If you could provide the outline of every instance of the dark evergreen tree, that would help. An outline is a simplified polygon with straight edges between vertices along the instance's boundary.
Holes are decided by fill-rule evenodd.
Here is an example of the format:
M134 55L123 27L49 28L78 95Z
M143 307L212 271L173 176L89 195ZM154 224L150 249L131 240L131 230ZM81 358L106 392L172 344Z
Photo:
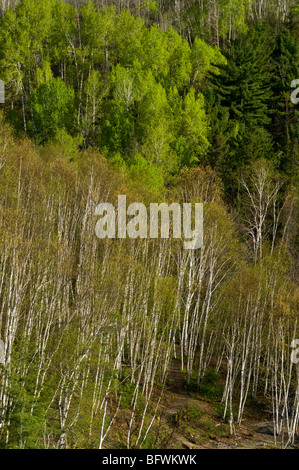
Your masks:
M294 30L294 26L291 22L286 28L281 31L277 38L275 48L271 56L273 75L272 90L273 90L271 131L275 142L275 147L280 157L280 170L290 176L294 176L297 172L298 158L299 112L298 114L298 105L293 104L290 98L291 91L291 83L294 79L299 77L299 51L298 42Z
M252 27L248 34L240 36L226 51L227 64L218 66L221 74L211 73L211 83L212 91L205 95L215 94L217 98L208 97L212 127L212 143L210 153L210 162L217 161L228 193L234 199L236 188L236 181L239 168L249 164L253 160L259 158L273 158L272 149L272 140L268 130L271 120L271 110L270 106L272 94L271 87L271 71L269 63L269 58L272 49L271 44L272 40L270 30L259 25L256 29Z

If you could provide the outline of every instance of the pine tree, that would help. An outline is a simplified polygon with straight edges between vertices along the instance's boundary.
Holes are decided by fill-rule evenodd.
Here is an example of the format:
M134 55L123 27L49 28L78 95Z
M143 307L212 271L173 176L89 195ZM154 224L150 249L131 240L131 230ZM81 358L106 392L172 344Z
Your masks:
M253 30L247 35L243 35L232 43L230 47L226 52L227 64L218 66L221 71L219 75L212 73L212 82L216 92L221 96L221 102L222 106L228 107L230 112L230 119L243 122L247 125L266 125L270 123L269 108L269 104L271 96L271 77L268 65L270 52L269 41L269 35L259 28L257 30Z
M273 71L273 82L272 86L273 94L272 106L273 112L272 116L271 129L272 134L275 141L275 147L280 156L280 169L288 175L292 177L297 173L299 122L299 113L297 107L291 102L290 95L292 90L290 86L292 81L299 76L299 51L298 42L294 33L294 26L291 22L287 28L283 29L277 37L275 48L271 56Z
M217 64L221 74L211 73L212 89L206 92L210 117L212 125L211 148L209 156L210 161L218 162L227 192L231 198L235 198L237 187L237 174L240 167L247 165L253 160L259 158L272 158L271 151L272 147L271 136L268 131L268 127L271 122L270 100L272 95L271 90L271 77L269 65L269 56L271 52L271 37L266 29L259 27L255 29L253 27L247 35L242 35L232 43L225 53L227 64Z

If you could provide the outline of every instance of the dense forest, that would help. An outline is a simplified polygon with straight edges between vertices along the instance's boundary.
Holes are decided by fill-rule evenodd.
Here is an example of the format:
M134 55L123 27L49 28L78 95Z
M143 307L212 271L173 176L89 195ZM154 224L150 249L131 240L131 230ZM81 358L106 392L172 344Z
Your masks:
M5 84L5 103L0 105L0 336L6 354L0 368L0 448L165 448L177 445L171 439L177 428L193 420L207 434L196 437L194 445L213 439L220 428L227 439L236 437L251 409L267 408L271 420L273 447L299 446L299 364L291 360L292 342L299 337L298 240L298 199L299 105L291 99L293 81L299 78L299 3L291 0L98 0L88 2L76 0L2 0L0 8L0 78ZM197 202L204 203L204 244L200 250L184 250L182 239L99 240L95 234L95 208L101 201L115 203L119 194L126 194L129 201L145 203ZM216 428L199 408L181 410L169 420L165 412L174 380L181 376L184 398L188 392L196 406L203 399L212 406L220 427Z

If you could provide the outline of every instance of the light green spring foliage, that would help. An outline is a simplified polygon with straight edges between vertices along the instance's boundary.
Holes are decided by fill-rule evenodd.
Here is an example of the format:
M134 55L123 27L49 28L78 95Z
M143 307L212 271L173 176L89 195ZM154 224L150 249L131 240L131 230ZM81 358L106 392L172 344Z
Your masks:
M147 28L144 20L131 14L125 9L119 13L112 7L98 11L90 1L80 7L80 16L75 8L60 0L44 0L37 3L31 0L21 0L14 12L9 8L1 19L0 54L0 72L7 86L7 100L10 105L9 118L18 129L27 131L40 144L52 139L60 129L74 137L82 136L85 148L89 145L99 146L108 157L114 158L117 153L129 167L136 155L141 155L150 164L154 164L165 177L177 171L180 166L201 160L208 146L207 138L208 126L205 114L203 96L191 87L204 80L208 73L225 60L218 49L212 47L197 39L192 48L173 28L163 31L155 24ZM154 1L149 7L155 11L157 5ZM177 99L173 100L173 89L177 92Z
M31 107L34 119L31 123L34 134L43 141L53 138L58 131L64 129L72 118L73 105L74 101L74 90L66 85L60 78L50 80L48 83L43 83L30 95L29 106Z
M248 0L218 0L211 4L207 2L180 2L174 6L169 2L142 2L130 11L112 6L99 8L92 2L79 2L78 9L63 0L20 0L14 10L8 8L0 19L0 74L6 85L6 117L18 132L25 132L39 144L46 144L60 130L81 142L84 148L96 147L108 158L121 162L129 169L140 156L156 168L167 183L184 165L210 164L220 172L231 200L235 199L238 171L252 160L268 156L290 179L296 171L298 120L298 112L289 102L289 83L298 73L298 48L296 38L296 15L299 7L296 1L293 11L293 22L282 24L281 12L274 13L273 2L267 1L262 12L255 11ZM287 13L292 4L286 3ZM255 146L261 136L261 145Z

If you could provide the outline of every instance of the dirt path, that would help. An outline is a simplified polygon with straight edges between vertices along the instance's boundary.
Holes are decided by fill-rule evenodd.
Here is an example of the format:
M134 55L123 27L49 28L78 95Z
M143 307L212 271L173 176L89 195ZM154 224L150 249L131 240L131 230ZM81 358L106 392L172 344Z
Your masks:
M174 359L169 368L169 378L164 401L162 406L165 419L165 426L171 437L169 444L171 448L186 448L193 449L216 448L225 449L232 448L236 449L271 448L276 447L274 441L274 437L271 433L271 420L269 420L269 415L265 414L264 419L261 412L253 409L246 412L242 425L237 427L235 437L229 434L228 426L214 409L213 402L203 397L196 396L189 393L185 387L185 374L181 372L179 359ZM198 410L198 418L191 415L191 420L183 414L191 410ZM263 432L260 432L261 428L265 428ZM180 421L182 416L182 424Z

